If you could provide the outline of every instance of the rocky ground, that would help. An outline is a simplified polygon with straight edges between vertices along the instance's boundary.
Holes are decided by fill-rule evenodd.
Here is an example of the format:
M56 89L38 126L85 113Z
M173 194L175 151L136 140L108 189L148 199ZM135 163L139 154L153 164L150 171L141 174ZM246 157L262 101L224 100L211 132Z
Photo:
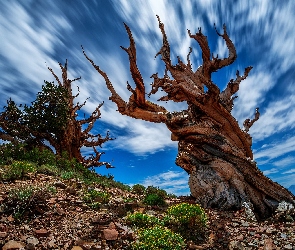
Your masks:
M39 174L20 181L0 183L0 220L0 246L3 250L14 249L69 249L73 250L86 249L127 249L131 242L136 241L136 234L126 223L124 219L128 211L140 211L159 216L165 212L163 208L145 206L139 202L142 197L117 188L103 188L97 185L96 189L112 193L109 203L94 209L87 206L81 197L86 187L83 183L73 180L61 180L56 177ZM210 209L205 209L209 220L207 234L202 243L187 242L187 249L262 249L266 250L277 249L295 249L295 223L290 217L287 223L272 219L262 222L257 222L248 214L246 209L234 212L230 211L223 212ZM35 215L28 220L18 220L12 214L19 205L11 203L11 213L4 212L3 205L9 201L8 193L13 189L17 190L29 186L36 186L42 190L23 205L29 212L23 216ZM170 204L180 202L188 198L182 197L166 200Z

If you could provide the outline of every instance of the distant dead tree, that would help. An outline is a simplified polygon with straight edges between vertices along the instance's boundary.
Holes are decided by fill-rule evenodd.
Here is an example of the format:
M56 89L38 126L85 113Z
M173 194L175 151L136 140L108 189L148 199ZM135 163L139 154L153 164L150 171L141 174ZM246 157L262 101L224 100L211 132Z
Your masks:
M11 99L7 101L7 106L4 107L4 111L0 113L0 139L16 144L23 143L29 148L37 147L40 148L49 148L48 143L53 147L57 155L62 155L65 151L70 159L75 158L86 167L95 167L104 165L108 168L113 167L108 163L99 161L102 153L98 152L96 147L100 147L105 142L112 139L107 131L106 137L103 137L99 134L92 134L91 131L95 123L101 116L100 110L101 104L96 108L88 118L78 120L78 112L87 102L74 104L74 100L79 94L79 87L77 95L73 96L72 91L72 82L80 79L81 77L72 80L68 79L67 72L67 60L64 66L59 62L62 73L62 82L50 67L49 69L57 81L58 85L47 81L42 87L42 91L38 92L36 100L32 102L32 106L24 105L17 106ZM81 155L81 147L93 147L94 154L87 158Z
M203 64L194 71L190 62L191 47L187 57L187 64L178 57L178 63L173 66L170 56L170 46L164 29L164 25L157 16L161 32L163 36L163 44L156 56L160 55L166 67L165 74L161 79L157 73L152 75L153 80L152 89L149 95L157 93L160 88L167 94L158 100L162 101L187 102L188 108L179 112L169 112L163 107L146 100L145 85L136 61L136 46L130 28L125 24L130 42L129 48L121 47L128 54L130 63L130 71L135 84L135 89L127 81L127 89L132 93L128 102L124 101L115 90L106 73L99 68L87 55L82 46L83 54L104 79L111 94L110 100L116 103L120 113L134 118L157 123L164 123L171 132L171 139L178 142L178 154L176 160L176 164L185 170L189 175L189 185L191 193L202 206L227 210L241 208L243 202L252 202L256 215L260 218L267 218L273 213L278 203L284 200L293 204L295 199L289 191L265 176L257 167L253 159L253 154L251 149L252 139L248 132L250 128L259 117L258 107L255 112L255 119L247 119L244 123L244 129L240 128L238 123L231 113L234 104L235 94L239 89L239 85L248 75L252 67L247 67L242 75L237 70L236 79L231 79L224 90L220 91L217 85L212 82L211 77L212 73L233 63L237 56L235 47L228 35L224 24L223 29L223 34L217 33L225 42L229 52L228 57L221 59L212 55L208 44L207 37L203 35L200 27L197 33L193 35L189 29L187 34L197 41L202 51ZM172 77L168 76L168 71Z

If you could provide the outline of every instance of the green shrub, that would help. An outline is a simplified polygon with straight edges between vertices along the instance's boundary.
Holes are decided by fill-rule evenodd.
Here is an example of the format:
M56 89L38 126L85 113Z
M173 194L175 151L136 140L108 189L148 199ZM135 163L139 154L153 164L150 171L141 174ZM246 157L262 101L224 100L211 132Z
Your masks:
M165 201L163 197L158 195L159 194L149 194L145 196L143 203L151 206L162 206L166 205Z
M206 227L207 221L207 217L203 208L202 208L197 204L182 203L171 206L167 210L167 215L164 219L165 225L169 227L174 231L179 233L187 239L195 240L199 238L204 235Z
M139 184L135 184L134 186L133 184L131 191L134 193L139 195L143 195L144 194L146 189L143 185Z
M36 171L36 167L33 163L21 161L14 161L11 165L7 167L2 175L2 179L7 180L11 180L22 179L26 174L31 173L35 173Z
M138 240L131 245L133 246L131 246L133 250L179 250L184 249L185 245L184 241L182 236L178 234L171 231L170 229L164 228L160 226L156 226L151 228L139 230L137 233L138 233Z
M155 194L162 197L163 199L167 196L167 192L164 190L160 189L157 187L152 186L148 186L145 191L146 196L151 194Z
M126 220L127 224L141 228L146 227L154 226L155 225L159 225L163 224L157 217L153 216L152 216L138 212L135 212L135 213L127 215Z

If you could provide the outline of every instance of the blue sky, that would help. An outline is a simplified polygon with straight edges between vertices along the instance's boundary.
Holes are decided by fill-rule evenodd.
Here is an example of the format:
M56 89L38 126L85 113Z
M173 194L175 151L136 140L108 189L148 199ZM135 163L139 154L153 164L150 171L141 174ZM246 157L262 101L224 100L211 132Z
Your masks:
M129 71L128 56L119 46L128 47L129 43L123 22L127 23L131 29L137 46L138 66L146 83L147 92L150 91L151 75L157 72L163 75L163 61L154 57L161 47L162 38L157 21L156 14L160 16L165 28L170 43L172 60L176 60L178 54L184 61L191 45L193 49L192 64L195 68L201 65L201 51L196 41L188 37L187 28L196 33L199 26L208 38L211 51L220 57L227 56L227 48L223 40L215 33L214 26L222 33L222 24L226 24L228 34L236 46L238 57L235 63L213 75L213 79L222 91L230 79L235 77L236 70L243 72L244 68L251 65L253 69L247 79L242 82L235 103L233 114L240 124L247 118L252 117L256 106L260 108L261 118L250 128L250 133L253 138L253 152L259 168L270 178L286 187L295 184L295 38L295 2L291 0L279 1L255 0L251 1L235 0L223 2L218 0L113 0L82 1L74 0L34 0L16 1L0 1L0 63L1 109L10 97L17 103L28 104L33 101L44 80L55 81L46 66L50 66L61 78L58 62L64 63L68 58L69 75L72 79L81 76L81 80L73 83L73 92L77 91L76 83L81 91L77 101L83 102L86 98L90 97L83 111L90 114L98 104L104 101L101 118L97 123L93 132L100 132L103 136L109 130L112 137L117 139L104 144L102 149L105 153L100 160L112 162L116 169L98 168L98 173L114 175L116 180L129 184L138 183L157 186L177 194L188 194L188 175L174 163L177 152L177 142L170 141L170 133L163 124L155 124L123 116L116 111L116 105L107 99L110 95L101 76L95 71L83 55L80 46L83 45L87 53L108 75L118 93L127 101L130 93L126 88L126 82L133 83ZM171 111L185 109L185 104L175 103L160 103ZM150 98L154 103L158 99L157 95Z

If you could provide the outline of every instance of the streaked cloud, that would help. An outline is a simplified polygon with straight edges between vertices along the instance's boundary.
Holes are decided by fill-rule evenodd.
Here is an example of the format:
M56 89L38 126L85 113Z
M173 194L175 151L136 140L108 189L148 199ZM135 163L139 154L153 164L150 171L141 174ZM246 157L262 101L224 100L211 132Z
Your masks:
M275 143L267 145L264 146L263 149L259 150L255 152L255 159L259 160L260 159L274 159L281 156L285 155L289 153L295 152L295 136L293 136L287 139L282 142L280 140L278 141L282 143Z

